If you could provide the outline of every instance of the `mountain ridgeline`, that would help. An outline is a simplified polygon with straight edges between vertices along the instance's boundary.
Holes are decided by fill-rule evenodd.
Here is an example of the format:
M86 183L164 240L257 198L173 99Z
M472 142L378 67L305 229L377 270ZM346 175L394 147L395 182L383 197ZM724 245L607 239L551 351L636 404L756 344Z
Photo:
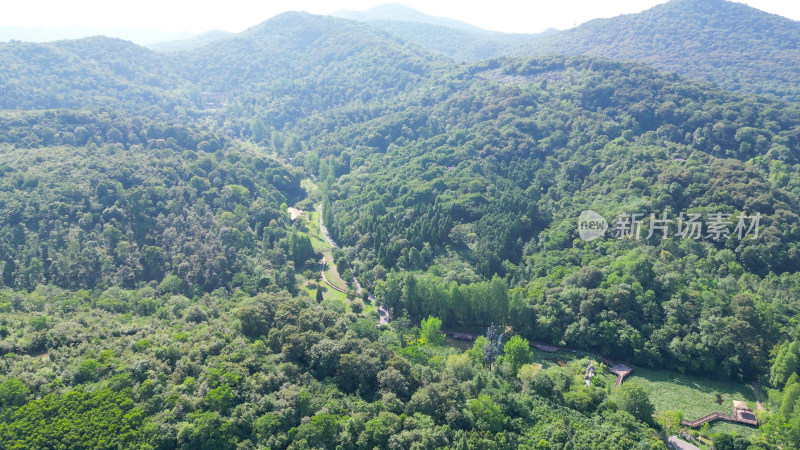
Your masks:
M757 413L761 428L745 435L714 434L715 445L729 441L742 448L792 448L800 444L800 327L800 105L796 104L797 24L726 1L675 0L642 13L588 23L576 29L530 37L495 33L404 12L404 22L367 14L368 23L301 13L284 13L244 32L164 54L104 36L39 44L16 42L0 44L0 320L0 442L12 448L414 448L664 448L673 411L655 411L643 385L626 381L620 388L604 372L586 382L588 357L534 364L529 342L571 347L635 365L745 383L760 381L769 389L768 411ZM601 239L582 240L577 219L588 209L602 217L610 227ZM441 329L484 333L468 350L446 345ZM677 218L700 217L702 234L679 233ZM325 288L321 273L335 266L345 293ZM320 217L339 246L328 250L318 227ZM389 312L390 325L377 328L379 306ZM740 217L755 229L736 228ZM727 233L710 225L715 216Z
M163 42L147 45L148 48L155 51L165 53L180 51L190 50L201 47L218 40L232 36L235 33L219 30L213 30L204 32L191 37L177 40Z

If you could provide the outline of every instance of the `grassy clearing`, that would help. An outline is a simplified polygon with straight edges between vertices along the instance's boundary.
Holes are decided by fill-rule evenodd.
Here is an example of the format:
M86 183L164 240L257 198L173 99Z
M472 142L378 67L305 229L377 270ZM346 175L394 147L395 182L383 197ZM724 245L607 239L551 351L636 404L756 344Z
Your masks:
M637 381L647 389L656 411L677 410L682 411L685 419L693 420L714 412L731 413L733 400L745 400L751 408L756 409L755 398L749 385L740 383L716 380L678 373L673 371L636 368L625 382ZM585 358L586 354L560 351L551 354L533 348L534 361L541 364L545 369L553 365L572 365ZM709 433L727 432L735 432L740 435L749 435L757 432L749 426L720 421L711 423ZM617 378L602 364L598 364L605 369L597 371L597 376L602 378L607 384L613 385ZM723 400L721 405L717 403L717 392Z
M313 180L309 178L305 178L301 180L301 186L306 192L308 198L318 201L320 196L319 192L319 188Z
M325 285L324 286L324 282L320 281L322 283L323 299L331 299L339 301L344 301L348 303L346 295L331 288ZM317 283L315 280L310 282L303 282L300 284L301 288L307 292L311 297L311 298L315 298L316 295Z
M308 234L315 252L330 252L331 246L324 238L320 230L319 221L319 212L315 210L314 212L305 212L304 218L306 221L306 225L309 231Z
M714 412L731 414L733 400L744 400L755 410L755 399L750 387L744 384L733 382L715 380L663 370L657 371L638 367L629 377L626 382L635 381L641 383L648 391L656 411L675 410L682 411L685 419L694 420ZM717 403L717 393L722 397L722 404Z
M335 264L333 262L333 256L329 253L325 253L326 262L325 271L326 278L335 285L344 289L348 289L348 284L341 278Z

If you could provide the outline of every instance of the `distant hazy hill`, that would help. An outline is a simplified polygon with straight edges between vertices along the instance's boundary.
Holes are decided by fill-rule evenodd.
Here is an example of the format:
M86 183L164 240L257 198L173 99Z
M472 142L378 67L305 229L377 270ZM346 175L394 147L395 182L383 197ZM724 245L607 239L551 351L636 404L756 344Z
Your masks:
M556 30L548 31L538 34L511 34L490 32L483 30L474 31L454 28L426 23L400 20L378 20L369 22L369 24L394 34L408 41L434 51L442 53L458 61L471 61L501 56L520 56L530 53L529 44L543 36L556 32Z
M201 47L211 42L234 35L234 33L222 30L212 30L192 36L185 39L173 40L147 45L147 47L154 51L163 52L179 51L184 50L189 50Z
M383 4L364 11L356 11L344 9L335 12L331 14L332 16L359 21L384 21L389 20L421 23L452 28L459 30L483 33L494 33L461 21L448 18L431 16L403 5L397 4Z
M269 103L275 116L266 123L279 124L315 110L325 110L343 104L364 102L377 98L385 98L416 86L437 65L446 61L431 52L407 43L394 36L364 24L337 18L299 13L285 13L231 37L213 40L205 46L167 56L119 39L96 37L47 43L14 42L0 44L0 85L0 108L19 109L110 107L151 115L160 112L173 113L176 106L190 108L197 103L201 90L222 93L229 100L241 96L259 104Z
M333 16L366 22L373 26L392 33L410 42L451 57L459 61L467 61L483 59L504 55L523 55L530 52L526 44L543 36L558 32L553 29L537 34L512 34L486 30L457 20L432 16L402 5L386 4L363 11L342 10L332 13Z
M186 53L182 58L186 77L205 87L222 90L240 87L248 83L263 83L277 80L282 77L292 77L295 81L310 76L324 76L340 71L355 77L338 80L341 84L368 83L374 81L367 76L376 70L390 70L397 76L404 74L419 76L426 71L425 61L433 61L437 58L420 48L411 46L391 35L360 23L329 17L297 12L289 12L281 14L230 38L213 42L202 48Z
M448 21L394 6L377 7L359 14L351 12L337 14L341 16L364 21L426 48L465 61L502 56L516 56L542 54L559 54L603 56L611 59L644 62L662 70L673 71L698 80L715 82L726 89L765 94L796 100L800 98L800 23L737 3L721 0L673 0L640 13L590 21L575 28L563 31L552 30L539 34L508 34L491 32L474 27L447 25Z

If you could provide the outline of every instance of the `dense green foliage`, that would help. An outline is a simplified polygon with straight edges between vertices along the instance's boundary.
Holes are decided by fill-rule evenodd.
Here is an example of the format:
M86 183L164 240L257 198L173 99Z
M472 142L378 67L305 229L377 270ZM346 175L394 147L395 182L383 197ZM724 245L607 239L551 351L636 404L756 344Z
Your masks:
M210 291L218 287L240 287L250 292L271 283L293 290L293 269L284 262L290 257L300 268L313 254L308 246L302 249L285 230L289 220L280 205L300 194L298 174L259 154L210 133L181 125L162 125L110 114L61 112L42 114L10 114L3 117L6 139L20 146L34 144L26 152L10 145L0 148L0 165L4 174L0 186L0 261L3 286L30 290L44 282L71 289L119 286L130 287L142 282L158 282L165 291L180 292ZM128 311L134 306L108 304L107 308ZM36 145L68 144L36 149Z
M581 387L582 364L550 370L537 378L552 388L546 395L535 394L531 385L512 376L511 360L489 370L483 359L429 342L419 343L420 329L403 327L401 320L382 332L374 328L375 318L338 314L304 295L294 297L274 290L251 297L239 291L230 296L219 291L193 300L180 295L158 294L153 288L97 294L41 287L31 293L3 293L2 341L22 350L29 339L48 341L46 355L6 354L0 361L0 437L11 448L33 448L80 443L86 448L130 447L145 448L234 448L238 445L277 448L408 448L412 445L496 448L531 448L548 443L552 448L614 446L645 449L656 442L647 427L606 400L608 386L592 387L596 400L579 411L570 408L570 392ZM160 306L155 314L110 312L93 304L111 296L136 302L152 299ZM37 426L46 416L47 426Z
M165 57L122 41L98 38L48 44L0 43L0 101L0 322L0 442L12 448L74 447L195 448L660 448L674 415L663 411L656 421L646 386L628 383L617 389L603 375L585 381L586 359L543 367L534 362L531 341L571 346L635 364L768 385L770 412L760 413L760 436L714 436L719 445L795 446L800 440L799 294L800 290L800 109L797 104L735 94L638 65L584 57L503 58L459 65L364 24L289 12L238 35ZM580 240L575 222L585 208L599 212L613 227L617 214L642 212L645 235L653 213L762 214L758 236L687 239L674 234L629 239ZM316 206L339 247L331 250L333 265L352 290L334 299L313 279L319 257L304 220L290 220L287 205L310 211ZM488 330L467 351L447 346L443 329ZM391 325L377 329L376 303L390 311ZM791 98L792 93L762 82L762 90ZM365 290L356 301L353 274ZM664 8L680 8L697 2L672 2Z
M34 400L17 409L5 409L0 417L0 439L4 448L15 449L48 448L106 448L129 447L138 444L141 440L143 413L141 409L134 407L134 403L130 397L131 392L129 388L122 393L115 393L107 387L94 392L69 391L63 395L48 394L38 400Z
M782 445L786 448L795 448L800 446L800 377L796 374L789 378L782 392L777 390L770 391L770 407L775 413L769 416L767 421L761 425L760 431L768 440Z

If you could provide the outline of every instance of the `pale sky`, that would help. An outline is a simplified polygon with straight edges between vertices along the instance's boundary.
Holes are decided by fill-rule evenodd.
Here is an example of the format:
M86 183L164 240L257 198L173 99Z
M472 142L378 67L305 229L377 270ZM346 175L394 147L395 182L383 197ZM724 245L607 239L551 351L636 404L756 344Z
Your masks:
M206 0L2 0L3 5L0 26L32 26L65 27L81 26L96 28L120 27L127 28L147 28L172 32L187 31L195 33L216 29L239 32L284 11L301 10L316 14L328 14L339 9L363 10L384 3L401 3L430 15L450 17L490 30L525 33L540 32L549 27L566 29L591 19L640 12L666 0L496 0L477 2L466 0L402 0L398 1L386 0L290 0L228 0L211 2ZM800 0L741 0L753 7L800 21Z

